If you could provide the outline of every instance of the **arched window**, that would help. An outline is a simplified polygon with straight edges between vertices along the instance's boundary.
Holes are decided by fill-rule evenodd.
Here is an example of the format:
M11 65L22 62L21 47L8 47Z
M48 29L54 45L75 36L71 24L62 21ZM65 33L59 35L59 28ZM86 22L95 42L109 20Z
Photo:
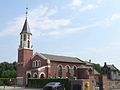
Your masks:
M30 39L30 35L28 35L28 39Z
M42 71L39 75L39 78L46 78L46 74L43 72Z
M26 34L24 34L24 41L26 41Z
M38 64L36 59L35 63L35 67L38 67Z
M73 76L76 77L77 69L75 65L73 68Z
M22 48L22 41L20 41L20 48Z
M37 61L38 65L37 63L38 67L41 66L41 61L39 60Z
M22 39L22 34L21 36L21 41Z
M30 41L28 39L28 48L30 48Z
M62 78L62 66L60 64L58 67L58 77Z
M69 79L70 75L70 70L69 66L66 66L66 77L68 77Z
M27 78L30 78L31 76L29 72L27 75Z
M32 67L35 67L35 61L32 62Z
M37 73L34 73L33 76L33 78L37 78L38 77Z
M41 61L40 60L36 60L32 62L32 67L40 67L41 65Z

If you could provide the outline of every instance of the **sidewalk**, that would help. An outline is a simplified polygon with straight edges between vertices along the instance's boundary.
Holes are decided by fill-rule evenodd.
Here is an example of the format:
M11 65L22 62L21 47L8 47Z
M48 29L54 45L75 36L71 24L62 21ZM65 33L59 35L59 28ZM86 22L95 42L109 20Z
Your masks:
M0 90L18 90L25 89L23 87L19 87L7 86L0 86Z
M20 87L9 86L5 86L4 88L4 86L0 86L0 90L43 90L39 88L39 89L28 88Z

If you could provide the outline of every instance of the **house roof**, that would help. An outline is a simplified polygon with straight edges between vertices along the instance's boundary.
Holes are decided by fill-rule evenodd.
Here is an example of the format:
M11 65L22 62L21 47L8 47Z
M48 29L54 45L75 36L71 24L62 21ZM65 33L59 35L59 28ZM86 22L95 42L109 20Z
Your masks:
M55 55L48 54L38 53L39 56L41 56L41 55L50 60L53 61L66 62L79 63L85 63L83 61L76 57L63 56Z
M108 65L106 66L112 70L118 70L113 64L112 65Z
M86 65L90 66L94 65L90 62L86 61L84 61Z

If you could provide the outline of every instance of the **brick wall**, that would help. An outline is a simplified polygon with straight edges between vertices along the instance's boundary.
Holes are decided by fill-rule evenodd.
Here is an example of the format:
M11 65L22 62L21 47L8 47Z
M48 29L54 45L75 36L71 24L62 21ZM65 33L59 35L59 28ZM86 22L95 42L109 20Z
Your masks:
M50 69L51 73L51 76L54 78L58 78L58 65L62 65L62 77L65 78L66 78L66 66L69 66L70 68L70 72L69 70L71 78L73 75L73 66L76 66L78 68L80 65L81 64L73 63L59 62L51 61L51 71Z
M114 81L116 80L112 81L110 79L109 84L109 88L112 89L120 89L120 80L118 80Z

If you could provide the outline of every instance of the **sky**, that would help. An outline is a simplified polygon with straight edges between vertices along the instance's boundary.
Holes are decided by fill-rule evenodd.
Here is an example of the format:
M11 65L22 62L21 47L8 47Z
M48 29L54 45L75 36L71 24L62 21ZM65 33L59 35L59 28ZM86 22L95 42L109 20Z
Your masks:
M92 62L101 64L102 66L106 61L108 65L109 64L113 64L118 68L120 69L120 0L2 0L0 4L0 62L6 61L10 62L17 61L18 54L18 50L20 39L20 35L19 35L21 31L26 17L25 13L26 11L26 7L28 7L28 21L32 35L32 40L33 48L34 52L51 54L58 55L77 57L85 61L89 61L90 58Z

